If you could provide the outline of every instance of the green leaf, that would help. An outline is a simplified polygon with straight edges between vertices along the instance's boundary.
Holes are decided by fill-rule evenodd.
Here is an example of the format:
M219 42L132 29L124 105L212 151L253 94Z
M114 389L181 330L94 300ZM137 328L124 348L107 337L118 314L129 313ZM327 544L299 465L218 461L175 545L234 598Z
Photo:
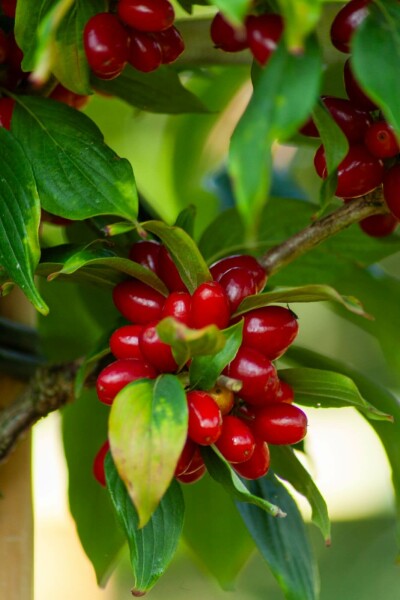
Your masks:
M187 405L185 392L178 379L171 375L164 375L154 380L138 380L124 387L115 398L111 408L109 424L109 435L111 450L117 470L126 487L138 513L139 527L143 527L150 519L171 482L178 459L185 443L187 431Z
M120 324L114 324L112 327L105 331L91 350L84 358L78 370L75 380L74 391L75 397L79 398L83 390L85 382L90 374L91 374L98 364L101 359L110 354L109 340L113 332L117 329Z
M189 236L193 238L196 213L197 211L196 206L192 205L189 205L181 211L178 215L174 225L180 228L186 232Z
M238 509L247 527L263 557L267 562L279 584L287 600L317 600L319 596L319 581L316 564L299 510L284 486L278 481L271 471L265 478L245 482L249 492L263 498L274 498L287 514L286 519L275 519L257 507L249 504L237 503Z
M110 81L103 80L92 76L92 84L95 89L120 98L130 104L144 111L166 114L199 113L205 113L209 112L202 102L193 94L183 86L176 72L166 67L162 67L153 72L147 73L141 73L131 67L127 66L119 77Z
M229 162L229 168L234 184L238 209L245 223L249 235L254 237L255 229L268 196L271 180L271 145L276 140L285 141L296 132L308 117L315 103L318 94L321 74L321 60L318 47L314 39L308 38L304 52L300 55L291 55L283 44L280 44L264 69L257 69L253 95L232 137Z
M213 355L221 350L225 344L225 338L223 333L216 325L210 325L200 329L191 329L186 326L172 317L168 317L160 321L156 328L159 336L162 341L170 345L175 359L181 369L191 357L207 355Z
M52 13L60 2L56 0L19 0L16 12L15 27L15 34L16 40L23 53L23 57L22 66L25 71L32 71L35 66L35 59L39 42L38 35L38 31L40 24L47 16L51 11ZM50 35L44 36L43 46L46 46L50 41ZM61 0L61 5L63 4L63 0Z
M224 487L228 494L241 502L253 504L269 514L275 518L281 518L286 516L279 506L272 504L262 497L250 493L232 467L215 448L204 446L201 450L203 458L210 476Z
M334 288L326 285L311 285L292 288L283 288L245 298L239 306L234 316L237 316L258 308L266 306L273 303L305 302L328 301L337 302L351 312L361 316L368 317L357 299L340 295Z
M19 285L27 297L42 314L47 314L48 308L36 288L33 277L34 272L40 258L40 249L38 235L40 219L40 203L33 173L27 157L18 141L5 128L0 127L0 159L2 166L2 175L0 179L0 265L7 270L8 274L13 281Z
M308 34L313 31L317 24L321 15L322 4L320 0L277 0L280 10L285 22L285 37L290 51L294 53L301 52L304 46L304 41Z
M63 443L68 469L69 484L68 489L70 510L75 522L80 541L85 552L94 567L99 585L105 584L114 566L118 555L124 544L124 536L118 525L110 498L107 492L95 479L92 472L93 462L96 455L101 446L107 438L107 422L109 409L98 401L95 391L83 391L79 400L67 406L62 412Z
M79 220L103 214L117 215L132 221L137 217L137 197L134 179L131 167L128 161L119 157L104 143L102 135L95 124L87 117L74 109L55 101L35 97L19 96L13 114L12 131L23 147L32 167L42 205L48 212L64 217Z
M368 16L357 29L352 39L352 65L356 77L367 94L382 110L385 116L400 136L400 106L398 100L400 93L400 7L396 0L387 0L383 2L373 2L368 5Z
M170 253L184 283L190 293L194 292L200 284L213 280L205 262L196 244L190 236L184 231L177 227L167 225L160 221L148 221L141 224L143 228L159 237L167 248Z
M370 419L392 421L393 417L383 412L365 400L361 395L355 383L348 377L340 373L335 373L329 370L322 370L314 368L291 368L279 370L279 377L294 388L296 403L306 406L310 406L316 408L335 408L347 406L351 406L356 408L363 413Z
M193 388L199 389L208 390L214 386L218 377L226 366L235 356L241 344L242 340L243 321L241 321L221 332L225 338L225 345L220 351L211 356L210 355L194 357L191 362L189 371L190 379L190 383Z
M330 545L330 541L331 529L327 506L325 501L309 473L298 459L293 449L288 446L278 446L270 445L271 461L275 474L279 477L287 481L301 494L308 500L312 510L312 521L321 531L327 545Z
M243 22L245 17L250 11L252 3L251 0L210 0L210 4L214 5L230 19L234 23L238 23Z
M107 455L105 463L107 485L115 511L129 544L131 564L135 580L135 586L131 593L135 596L141 596L151 589L157 581L163 574L171 561L176 551L182 530L184 517L184 505L182 493L177 482L173 481L161 500L150 520L144 527L139 528L139 518L126 489L117 472L110 454Z

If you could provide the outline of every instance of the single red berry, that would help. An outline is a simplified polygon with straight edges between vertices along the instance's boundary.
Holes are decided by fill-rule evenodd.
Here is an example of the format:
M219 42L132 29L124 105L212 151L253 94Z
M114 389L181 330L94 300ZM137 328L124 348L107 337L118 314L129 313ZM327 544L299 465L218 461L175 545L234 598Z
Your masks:
M172 292L167 298L164 305L162 313L162 318L168 317L172 317L189 327L190 324L192 299L189 293L185 292Z
M195 451L198 447L196 443L189 438L187 438L175 468L175 476L179 476L186 472L188 469L194 456Z
M4 15L9 17L11 18L15 18L17 0L1 0L1 8Z
M260 65L265 66L273 52L275 51L280 40L283 30L283 21L281 16L277 14L265 14L261 15L251 15L246 18L247 41L248 45L254 57Z
M242 383L242 387L238 395L244 400L250 404L257 406L262 406L267 403L275 400L276 393L278 390L279 382L276 370L272 362L259 352L253 349L242 346L238 351L234 359L224 370L224 374L234 379L239 379Z
M0 30L0 64L5 64L8 60L10 53L10 44L9 37L1 28Z
M115 397L125 386L133 381L144 378L154 379L158 374L153 367L142 360L132 359L119 359L110 364L101 371L97 379L96 386L96 390L100 401L106 404L111 405Z
M198 481L205 475L206 471L207 470L205 465L201 466L199 469L193 472L189 473L185 473L181 475L176 477L176 479L180 482L185 484L189 484L194 483Z
M380 214L378 215L372 215L360 221L359 224L360 227L363 232L372 237L385 237L389 235L394 232L398 225L399 221L391 214Z
M345 62L344 69L344 80L346 92L353 105L361 110L368 111L373 111L377 109L377 106L364 92L357 81L351 68L350 59Z
M219 12L217 12L212 21L210 29L210 35L215 47L227 52L236 52L241 51L247 48L247 34L245 26L236 26L232 24Z
M172 26L175 16L173 7L169 0L119 0L117 7L119 17L124 23L137 30L147 32L155 32L162 31Z
M340 198L355 198L366 194L377 188L382 182L384 171L384 166L382 161L371 154L365 146L361 145L350 146L348 153L338 167L338 182L335 194ZM319 176L323 178L327 176L326 160L323 146L319 146L314 159L314 165Z
M188 436L195 442L201 445L210 445L216 442L221 433L222 419L221 413L219 407L211 396L205 392L197 390L187 392L188 411L189 415L188 426Z
M330 35L332 43L339 51L346 53L350 53L350 44L352 36L354 32L366 17L368 14L368 10L367 6L371 0L350 0L337 14L331 25Z
M41 211L41 222L45 222L50 223L54 225L61 226L68 226L74 223L72 220L49 213L42 208Z
M156 329L157 322L146 326L145 326L139 338L139 344L140 350L147 362L153 366L160 372L167 373L171 373L176 371L178 367L172 353L171 346L167 344L160 339Z
M93 464L93 474L96 480L104 487L106 486L105 467L104 465L106 456L110 448L109 440L106 440L100 448L98 452L95 457Z
M110 341L110 349L115 357L121 359L130 358L144 360L144 358L140 350L139 343L139 338L144 328L142 325L125 325L115 330L111 336Z
M113 291L113 298L115 306L124 317L133 323L146 324L152 321L160 320L165 299L160 293L142 282L131 278L116 285Z
M154 240L142 240L134 243L131 247L129 253L129 259L147 268L156 273L158 272L159 264L159 256L161 245L160 243Z
M15 100L11 98L6 97L2 97L0 100L0 127L4 127L5 129L9 130L11 126L11 121L15 105Z
M226 415L230 412L234 405L234 393L227 388L217 384L207 392L215 401L220 409L222 416Z
M176 27L172 26L165 30L160 32L156 32L152 33L152 36L159 45L161 49L162 60L162 64L172 64L182 54L185 48L185 44L181 34Z
M205 466L205 464L201 454L200 447L199 445L195 444L195 448L193 456L186 470L185 471L185 475L189 475L196 472L200 469Z
M272 403L256 412L254 421L251 424L254 435L270 444L279 445L288 445L295 444L302 440L306 436L307 430L307 418L304 412L298 407L288 403L278 402L280 403Z
M253 453L255 445L255 439L248 425L239 418L232 415L224 416L221 434L215 445L227 461L231 463L240 463L249 459Z
M356 109L349 100L330 96L322 96L322 100L325 106L332 116L334 120L344 133L348 140L352 144L363 141L368 128L371 124L371 119L367 112ZM319 132L311 118L301 129L301 133L310 137L319 137Z
M99 78L110 79L118 76L122 71L128 60L129 45L130 39L128 33L115 15L103 12L97 14L90 18L85 27L83 36L84 42L84 47L87 60L91 69Z
M293 342L297 335L299 327L296 315L290 309L279 306L272 305L250 311L244 315L243 336L243 345L256 350L271 360L274 360L282 355Z
M294 391L292 387L287 383L283 381L279 380L279 387L276 396L276 401L289 403L293 403L294 399Z
M383 120L373 123L366 132L364 142L369 151L375 156L379 158L391 158L397 155L400 151L400 147L392 127L387 122Z
M188 291L185 285L182 280L178 270L170 254L165 246L161 246L159 256L159 269L158 273L159 277L163 280L170 292L171 291L182 291L186 292Z
M128 58L129 64L137 70L143 72L150 72L156 70L162 63L162 53L160 45L152 36L144 32L131 30L131 39Z
M262 477L267 473L270 465L270 455L267 443L257 439L256 441L253 453L250 459L242 463L236 464L234 466L235 471L242 477L252 480Z
M383 183L383 190L384 198L389 209L393 216L398 220L400 220L400 164L396 164L389 168L386 172L384 176Z
M201 284L195 291L192 296L192 305L190 322L192 327L198 329L214 324L220 329L224 329L229 324L230 312L228 297L223 288L218 282L213 281Z
M65 88L62 84L58 84L51 93L49 97L53 99L63 103L69 106L78 110L85 107L89 100L89 96L77 94Z
M232 268L243 268L251 274L255 282L257 292L261 291L265 286L267 279L266 272L254 257L250 255L232 255L221 259L211 265L210 272L214 280L219 282L222 277Z
M229 270L220 278L219 282L225 291L229 301L231 313L235 312L241 303L247 296L256 294L257 290L255 281L252 275L244 268L237 267Z

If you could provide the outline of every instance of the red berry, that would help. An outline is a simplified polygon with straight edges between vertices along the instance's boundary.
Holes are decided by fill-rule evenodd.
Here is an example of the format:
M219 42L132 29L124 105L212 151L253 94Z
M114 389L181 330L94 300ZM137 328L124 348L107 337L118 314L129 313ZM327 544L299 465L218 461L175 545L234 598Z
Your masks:
M72 220L61 217L60 216L49 213L42 208L41 211L41 221L50 223L54 225L61 226L68 226L72 224L73 222Z
M187 393L188 410L189 414L188 427L188 436L195 442L201 445L211 445L217 440L221 433L222 419L221 413L219 407L211 396L205 392L196 390Z
M234 405L234 393L230 390L217 384L214 387L207 391L207 392L215 401L220 409L222 415L226 415L230 412Z
M156 32L164 30L172 26L175 16L173 7L169 0L119 0L117 8L120 19L129 26L140 31L149 32Z
M400 164L396 164L387 170L384 176L383 183L383 190L384 198L389 209L392 214L396 219L400 220Z
M236 464L234 466L235 471L244 478L252 480L257 479L265 475L268 471L270 463L270 455L267 443L260 440L256 440L254 451L250 459L242 463Z
M354 107L350 101L346 99L328 96L321 98L325 106L345 135L350 143L362 142L370 124L371 126L371 119L367 113ZM309 120L301 129L301 133L310 137L319 137L319 133L313 121Z
M350 53L350 46L351 38L354 32L366 17L368 13L368 10L367 6L371 0L350 0L337 14L331 26L330 35L332 43L339 51L346 53Z
M178 321L185 324L186 326L190 325L191 310L191 306L192 300L190 294L186 292L172 292L167 298L164 305L162 313L162 318L169 317L173 317Z
M389 235L394 232L398 224L398 220L391 214L380 214L378 215L372 215L360 221L359 224L360 227L363 232L372 237L385 237Z
M340 198L355 198L364 195L378 187L382 182L384 171L384 166L382 161L371 154L364 145L355 145L350 147L348 153L339 166L338 171L338 182L335 194ZM314 164L317 172L320 177L325 178L327 174L325 155L323 146L319 146L314 159Z
M283 21L280 15L276 14L265 14L257 16L251 15L247 17L246 21L247 39L248 45L255 59L263 66L266 64L272 54L276 49L281 37L283 30Z
M144 32L136 31L131 30L131 38L128 59L129 64L137 70L143 72L150 72L156 70L162 63L162 52L159 43L150 35Z
M114 331L110 339L110 347L111 351L115 357L121 359L128 358L139 359L143 360L144 358L140 350L139 343L139 338L144 328L142 325L125 325Z
M161 245L159 242L152 240L142 240L137 242L136 242L131 246L129 254L129 259L147 268L156 273L158 272L159 264L159 257Z
M195 451L198 447L196 443L189 438L187 438L184 446L175 468L175 476L180 476L188 470L194 456Z
M1 8L4 15L9 17L11 18L15 18L17 0L1 0Z
M87 104L89 100L89 96L77 94L65 88L62 84L58 84L51 93L49 97L53 99L63 103L69 106L78 110L82 108Z
M256 437L260 438L270 444L279 445L287 445L295 444L302 440L306 436L307 430L307 418L304 412L299 408L291 404L279 402L281 403L273 403L257 411L254 421L250 424Z
M230 311L228 298L223 288L218 282L212 281L200 285L195 291L192 296L191 327L198 329L214 324L220 329L224 329L228 325L230 316Z
M361 110L370 111L376 110L377 108L376 104L367 96L361 88L354 75L352 71L350 63L350 59L348 59L344 66L344 80L346 92L353 105Z
M139 341L140 350L148 363L155 367L159 372L170 373L177 371L178 366L172 354L171 346L162 341L159 337L156 328L157 323L145 326L140 336Z
M227 415L223 420L221 434L216 443L217 447L226 460L232 463L240 463L249 459L253 453L255 445L254 437L249 427L239 418L232 415Z
M223 373L234 379L239 379L242 383L242 388L238 394L241 398L250 404L258 406L262 406L267 403L275 400L276 393L278 389L279 382L276 370L272 362L259 352L253 349L242 346L238 351L236 357L225 369Z
M113 298L115 306L124 317L133 323L146 324L152 321L158 321L161 317L165 299L161 294L149 286L135 279L131 279L122 282L116 285L113 291Z
M247 34L245 26L233 26L219 11L214 17L210 29L210 35L215 47L227 52L237 52L247 48Z
M93 474L95 478L101 485L105 487L106 485L105 469L104 464L106 456L110 448L109 440L106 440L99 450L95 457L93 464Z
M162 64L171 64L182 54L185 48L184 40L176 27L172 26L165 30L160 32L156 32L152 33L152 36L160 46L162 58Z
M161 246L159 256L159 269L158 273L159 277L163 280L170 292L171 291L182 291L186 292L188 291L185 285L182 280L177 268L170 254L165 246Z
M283 381L279 380L279 386L278 391L276 395L276 401L289 403L293 403L294 399L294 391L292 387L287 383Z
M373 155L379 158L391 158L395 156L400 152L400 148L394 132L391 126L385 121L377 121L370 126L366 132L364 141L367 148Z
M189 484L194 483L198 481L205 475L206 471L206 466L204 465L200 467L199 468L199 469L193 472L189 473L185 473L181 475L176 477L176 479L180 482L185 484Z
M11 121L15 105L15 100L11 98L6 97L2 97L0 100L0 127L4 127L5 129L9 130L11 125Z
M232 268L243 268L251 274L256 284L256 288L257 292L261 291L265 286L267 279L266 272L254 257L250 255L232 255L221 259L211 265L210 272L214 280L219 282L222 277Z
M97 379L96 386L96 390L100 401L106 404L112 404L115 397L125 386L133 381L144 378L152 379L156 377L157 373L153 367L142 360L132 359L120 359L110 364L101 371Z
M279 306L268 306L250 311L244 315L243 336L243 345L256 350L271 360L274 360L282 355L293 342L297 335L299 327L296 315L290 309Z
M115 15L103 12L105 13L99 13L90 18L85 27L84 32L84 48L88 63L94 73L100 78L109 79L116 77L121 73L126 64L128 59L129 43L130 39L128 33Z
M200 446L196 444L195 443L195 448L193 456L186 470L185 471L185 475L188 475L196 472L203 467L204 467L205 464L200 451Z
M8 35L1 29L0 30L0 64L5 64L8 60L10 53L10 43Z
M220 278L219 282L225 291L229 301L231 313L235 312L244 298L257 293L256 284L252 275L244 268L237 267L229 270Z

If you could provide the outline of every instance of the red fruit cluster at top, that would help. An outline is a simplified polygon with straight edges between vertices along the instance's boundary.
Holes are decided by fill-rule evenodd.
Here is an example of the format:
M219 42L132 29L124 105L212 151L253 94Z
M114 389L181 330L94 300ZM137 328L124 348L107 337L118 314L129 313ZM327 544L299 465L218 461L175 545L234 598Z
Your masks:
M184 50L184 42L179 32L174 26L175 13L172 4L167 0L119 0L117 6L117 14L106 12L97 14L90 18L85 27L83 37L86 56L90 67L96 76L103 79L112 79L119 76L128 63L137 70L144 72L152 72L163 64L169 64L175 61Z

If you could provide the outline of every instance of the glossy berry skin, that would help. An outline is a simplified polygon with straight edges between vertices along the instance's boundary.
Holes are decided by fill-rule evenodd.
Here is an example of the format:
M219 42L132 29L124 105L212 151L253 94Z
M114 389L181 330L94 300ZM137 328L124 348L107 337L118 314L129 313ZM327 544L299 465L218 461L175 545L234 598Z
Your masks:
M267 278L265 271L255 258L250 255L232 255L221 259L211 265L210 272L214 280L219 282L222 277L232 268L242 268L248 271L252 276L256 285L256 291L258 292L262 290L266 284Z
M197 448L197 444L189 438L187 438L175 468L175 476L180 476L188 470L194 456L194 454Z
M139 338L139 344L140 350L146 361L154 367L160 372L167 373L171 373L177 370L178 366L173 357L171 347L159 338L156 328L157 322L150 325L145 326Z
M223 416L228 414L232 409L234 405L234 393L230 390L217 384L206 392L214 399L218 406Z
M162 31L172 26L175 16L172 4L167 0L119 0L117 7L119 17L124 23L137 30L147 32L155 32Z
M204 465L200 467L195 471L190 473L185 473L181 475L176 477L177 480L182 483L186 484L190 484L195 483L201 479L205 474L207 469L205 465Z
M110 350L115 357L121 359L130 358L144 360L144 358L140 350L139 343L139 338L144 328L142 325L125 325L115 330L110 338Z
M292 387L287 383L283 381L279 380L279 387L276 396L276 401L278 402L293 403L294 399L294 391Z
M368 114L364 111L359 110L353 106L349 100L330 96L325 96L321 98L325 106L330 113L337 124L341 129L351 144L362 142L368 129L371 124L371 120ZM319 137L319 132L311 119L301 130L301 133L310 137Z
M185 475L188 475L198 471L198 470L202 468L205 464L200 451L200 446L196 444L195 445L195 449L191 460L186 470L185 471Z
M195 291L192 296L192 302L191 317L190 321L193 328L198 329L211 325L215 325L220 329L226 328L229 322L230 314L230 310L228 298L223 287L217 282L214 281L201 284Z
M384 198L389 209L392 215L398 220L400 220L400 164L396 164L386 171L383 181L383 190Z
M221 434L215 445L227 461L231 463L240 463L250 459L255 447L255 439L248 425L239 418L232 415L228 415L224 417L223 421Z
M299 327L296 316L290 309L280 306L271 306L264 307L250 311L244 315L243 336L243 345L258 351L270 360L274 360L282 355L293 342L297 335Z
M170 254L165 246L161 246L159 256L159 262L158 273L159 277L163 280L170 292L171 291L182 291L187 292L188 290L183 282Z
M340 198L355 198L363 195L373 190L382 183L384 172L384 166L382 161L371 154L364 145L355 145L350 147L348 153L344 159L340 164L338 170L338 182L335 194ZM317 172L320 177L325 178L327 174L325 155L323 146L319 146L314 159L314 164Z
M350 0L337 14L332 24L330 32L332 44L340 51L346 53L350 53L350 44L352 35L357 28L366 17L368 13L367 5L370 3L370 0Z
M379 158L391 158L395 156L400 152L400 148L393 130L391 126L385 121L377 121L371 125L366 132L364 142L369 151L375 156Z
M15 100L11 98L6 97L2 97L0 100L0 127L4 127L5 129L9 130L11 126L11 121L15 105Z
M179 31L176 27L172 26L165 30L160 32L156 32L152 33L152 36L159 45L161 49L162 64L170 64L176 61L178 57L182 54L185 48L184 41Z
M248 45L255 59L260 65L265 66L273 52L275 51L280 40L283 30L283 21L280 15L276 14L265 14L256 16L252 15L248 16L246 20L247 40Z
M159 264L159 256L161 245L159 242L152 240L142 240L134 243L131 247L129 253L129 259L147 268L156 273L158 272Z
M131 38L128 59L129 64L137 70L141 72L151 72L157 69L162 63L162 53L160 45L155 39L145 32L135 31L131 30Z
M247 33L245 27L238 27L233 25L225 19L222 13L218 12L213 18L210 29L210 35L215 47L226 52L236 52L241 51L247 48Z
M171 317L175 318L178 321L188 326L190 325L191 311L192 299L189 293L185 292L172 292L167 298L164 305L162 313L162 318Z
M274 401L276 393L278 389L279 382L276 370L272 362L259 352L253 349L242 346L238 351L236 357L225 369L223 373L232 378L242 381L242 388L238 394L242 399L252 405L258 406L262 406L269 402Z
M210 445L216 442L221 433L222 421L221 413L219 407L210 395L203 391L195 390L187 393L188 412L189 416L188 423L188 435L191 440L201 445Z
M116 307L125 318L134 323L141 324L146 324L160 319L165 300L164 296L149 286L138 280L133 279L124 281L116 285L113 291L113 300Z
M299 408L291 404L279 402L281 403L273 403L257 411L254 421L251 424L254 435L270 444L279 445L290 445L298 443L306 436L307 430L307 418L304 412Z
M270 464L270 455L267 443L257 439L256 441L253 453L250 459L242 463L236 464L235 463L234 468L239 475L247 479L254 480L264 476L268 472Z
M93 464L93 474L98 483L104 487L106 487L106 481L104 464L106 456L110 448L109 440L106 440L99 450L95 457Z
M157 376L156 370L150 365L142 360L130 359L120 359L110 364L101 371L97 379L96 385L96 389L99 400L104 403L110 405L120 390L133 381L144 378L152 379Z
M66 88L61 84L58 84L51 93L49 97L53 99L63 103L77 110L79 110L85 107L89 100L89 96L77 94Z
M377 109L376 105L364 92L361 88L355 77L351 68L350 59L345 62L344 69L344 80L346 92L353 105L361 110L368 111L372 111Z
M87 60L91 69L99 78L110 79L117 77L122 71L126 64L128 59L129 43L130 42L128 33L115 15L108 13L98 13L89 19L84 30L84 47Z
M387 236L394 232L400 222L391 214L384 214L382 215L372 215L360 221L359 225L362 231L371 237L376 237L378 238Z
M228 271L220 278L219 282L225 291L229 301L231 313L234 313L241 303L246 297L257 293L256 284L251 274L243 268L237 267L238 268L233 268Z

